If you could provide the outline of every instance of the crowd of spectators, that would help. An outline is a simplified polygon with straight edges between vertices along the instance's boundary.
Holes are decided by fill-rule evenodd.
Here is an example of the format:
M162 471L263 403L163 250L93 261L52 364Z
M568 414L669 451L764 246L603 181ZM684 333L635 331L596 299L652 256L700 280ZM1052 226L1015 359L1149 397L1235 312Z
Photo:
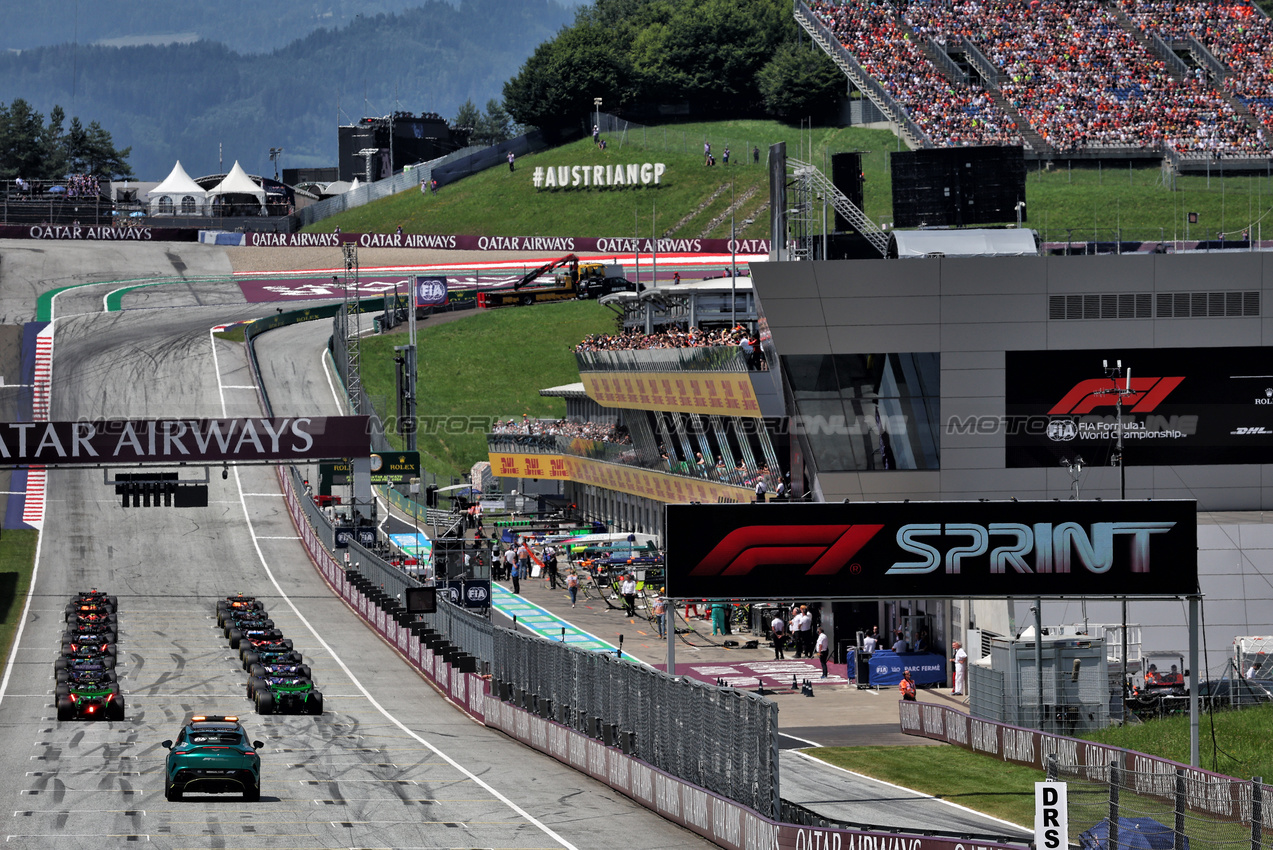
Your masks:
M854 56L865 71L878 81L928 137L938 146L993 145L1019 145L1023 143L1014 121L1005 114L987 93L977 88L957 86L945 77L926 56L921 45L922 37L903 28L894 16L892 5L866 0L852 0L842 3L819 0L811 5L811 9Z
M602 351L629 351L705 347L738 347L743 353L751 370L764 371L769 368L760 348L757 336L741 325L715 330L705 330L695 327L687 329L672 325L657 329L650 334L632 328L616 334L591 334L574 347L575 352Z
M1256 135L1263 144L1265 140L1265 127L1273 129L1273 23L1248 2L1171 2L1167 0L1120 0L1120 6L1135 25L1145 32L1152 32L1169 42L1194 37L1232 72L1221 81L1225 90L1242 100L1262 124Z
M521 436L523 435L576 438L621 444L631 444L631 438L626 429L610 423L594 422L582 422L566 419L557 420L532 418L527 414L523 414L521 421L511 418L506 421L496 420L490 433Z
M100 193L100 185L98 179L91 174L71 174L67 176L66 187L67 197L97 197Z
M1009 143L999 139L1009 123L985 96L972 89L960 90L942 75L918 46L927 38L939 43L964 38L977 47L1000 72L1000 91L1026 122L1059 153L1102 148L1171 148L1179 153L1236 156L1267 154L1263 134L1254 130L1200 71L1174 80L1163 61L1139 43L1102 0L899 0L895 3L872 0L848 0L842 4L820 0L811 7L871 75L877 77L939 145ZM1235 75L1249 91L1270 92L1266 70L1269 64L1269 22L1242 4L1124 0L1135 11L1166 18L1179 9L1208 35L1223 59L1237 64ZM960 116L974 116L990 128L981 134L962 134ZM1252 110L1273 109L1273 99L1251 103ZM1198 24L1200 6L1216 12ZM1218 19L1230 22L1223 27L1213 26Z

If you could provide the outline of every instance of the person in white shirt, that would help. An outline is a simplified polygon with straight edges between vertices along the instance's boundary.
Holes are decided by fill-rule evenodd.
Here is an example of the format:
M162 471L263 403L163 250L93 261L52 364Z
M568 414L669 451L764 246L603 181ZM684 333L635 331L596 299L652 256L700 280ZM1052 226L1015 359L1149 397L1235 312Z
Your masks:
M621 595L623 596L626 608L626 615L630 617L635 617L635 606L636 584L632 573L625 576L621 586Z
M776 614L771 623L771 627L775 656L775 660L780 660L785 659L783 648L785 640L786 627L781 614Z
M966 652L962 647L960 641L953 641L952 646L954 657L954 686L952 690L952 695L963 695L966 690L966 679L968 656Z
M828 669L829 639L822 627L818 627L815 648L822 670L821 678L824 679L828 678Z
M867 634L863 640L863 652L868 655L873 653L876 651L878 644L877 638L872 634Z

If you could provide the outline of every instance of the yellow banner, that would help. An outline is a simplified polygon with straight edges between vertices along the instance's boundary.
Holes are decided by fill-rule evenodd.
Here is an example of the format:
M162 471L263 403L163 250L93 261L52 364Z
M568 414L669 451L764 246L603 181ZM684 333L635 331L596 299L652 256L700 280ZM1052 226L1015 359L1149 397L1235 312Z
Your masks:
M749 488L679 476L661 472L580 458L555 455L500 454L489 453L488 457L495 475L503 477L524 477L568 480L668 503L686 503L693 501L708 503L731 503L752 501L754 494Z
M598 403L608 407L648 410L664 410L680 412L759 418L762 414L748 373L668 373L652 372L630 373L584 373L580 375L587 395Z

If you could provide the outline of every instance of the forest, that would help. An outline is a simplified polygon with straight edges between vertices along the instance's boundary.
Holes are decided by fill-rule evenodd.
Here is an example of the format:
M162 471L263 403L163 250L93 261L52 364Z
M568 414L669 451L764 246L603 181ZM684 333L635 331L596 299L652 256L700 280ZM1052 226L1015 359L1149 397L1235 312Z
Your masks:
M488 104L534 48L572 20L573 10L553 0L434 0L395 14L364 15L338 30L321 28L268 53L243 54L215 41L124 48L65 44L0 54L0 91L47 115L57 106L107 129L120 149L131 149L130 164L139 180L162 180L178 158L193 176L225 171L238 159L250 173L273 173L268 149L282 146L281 167L335 165L338 124L354 123L365 114L379 116L398 110L455 116L465 102Z

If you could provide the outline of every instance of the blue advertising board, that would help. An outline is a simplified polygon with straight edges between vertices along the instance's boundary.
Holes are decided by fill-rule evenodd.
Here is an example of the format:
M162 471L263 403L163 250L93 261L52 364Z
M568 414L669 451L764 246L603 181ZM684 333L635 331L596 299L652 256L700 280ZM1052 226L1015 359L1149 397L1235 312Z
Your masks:
M895 686L901 681L903 672L910 669L915 685L937 684L943 686L946 682L946 673L947 659L943 655L932 653L905 653L900 655L890 650L880 650L872 654L869 661L870 678L868 683L873 686Z

